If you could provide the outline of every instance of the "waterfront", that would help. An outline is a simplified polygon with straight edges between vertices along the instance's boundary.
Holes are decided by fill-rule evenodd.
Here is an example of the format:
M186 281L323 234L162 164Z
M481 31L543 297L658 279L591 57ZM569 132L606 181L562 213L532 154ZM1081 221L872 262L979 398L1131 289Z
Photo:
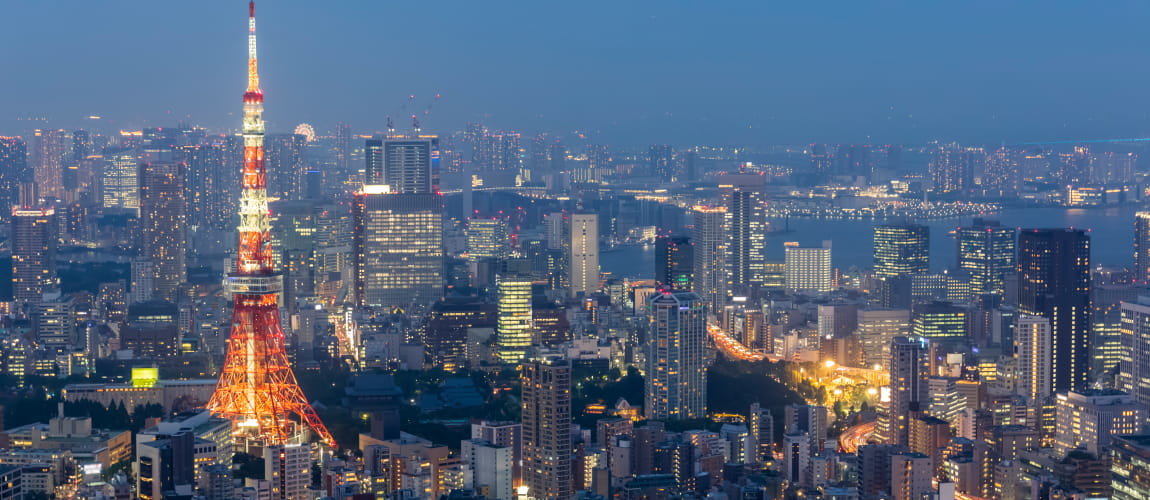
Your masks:
M1110 267L1127 267L1131 264L1134 214L1141 208L1137 204L1115 207L1089 208L1065 208L1061 207L1009 209L983 217L999 220L1003 225L1024 228L1065 227L1083 228L1090 231L1092 243L1092 266L1103 265ZM768 258L782 260L784 242L795 241L804 246L818 246L825 240L832 240L832 265L842 269L871 267L873 246L871 229L878 223L871 221L791 218L787 224L781 219L772 219L771 224L789 227L790 231L771 233L768 237ZM602 253L601 266L604 271L618 277L651 278L654 274L654 245L622 247L618 250ZM970 224L974 216L924 221L930 228L931 246L930 262L933 270L940 271L954 266L956 255L954 235L948 234L957 227Z

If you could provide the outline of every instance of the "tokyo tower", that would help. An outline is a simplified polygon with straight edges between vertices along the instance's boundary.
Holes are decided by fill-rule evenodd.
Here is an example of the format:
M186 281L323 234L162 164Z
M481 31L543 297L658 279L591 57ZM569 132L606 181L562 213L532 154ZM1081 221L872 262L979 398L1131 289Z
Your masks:
M214 415L232 419L237 433L263 445L290 444L299 433L299 422L307 426L333 449L336 443L304 395L288 362L278 307L278 296L283 287L282 275L274 270L273 263L266 183L264 146L263 95L259 85L256 51L255 6L254 0L249 5L248 64L248 86L244 94L242 192L240 202L239 245L235 271L227 276L228 287L234 298L234 308L225 364L217 386L207 407ZM298 423L290 418L293 414L299 418Z

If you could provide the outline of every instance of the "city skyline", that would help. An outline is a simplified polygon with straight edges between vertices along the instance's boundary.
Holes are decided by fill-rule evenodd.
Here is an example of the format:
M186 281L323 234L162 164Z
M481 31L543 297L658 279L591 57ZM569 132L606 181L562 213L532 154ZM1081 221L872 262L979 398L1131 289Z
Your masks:
M272 4L266 66L257 58L256 1L247 6L247 76L220 90L210 84L238 22L210 40L180 35L184 25L211 34L216 6L201 8L164 33L189 43L133 52L165 79L154 89L143 78L132 105L113 104L110 122L168 101L196 107L201 90L219 90L197 116L162 125L112 129L42 126L0 140L0 300L0 499L282 500L656 500L704 498L846 500L1150 498L1150 163L1150 145L1086 142L977 145L935 141L923 146L831 141L860 124L911 140L919 123L894 118L877 129L861 108L876 102L873 83L907 103L929 96L931 113L957 108L949 129L975 128L981 111L1008 101L1017 114L1068 87L1075 98L1007 126L1041 136L1059 123L1020 124L1080 108L1118 116L1089 96L1117 79L1095 78L1091 90L1074 85L1107 57L1087 58L1059 80L1011 101L1016 86L1066 66L1017 56L1038 43L1064 57L1092 45L1039 30L1073 12L1059 3L1030 11L975 1L961 6L846 5L830 10L782 4L534 4L520 8L363 4L316 11L312 4ZM440 89L427 105L414 96L382 117L387 84L351 111L340 103L384 78L390 84L413 75L425 82L446 77L472 94L439 125ZM821 142L782 147L700 146L697 140L758 141L755 119L793 120L783 137L818 128ZM266 133L264 83L272 113L339 115L339 122ZM536 134L530 127L599 119L603 106L618 108L611 129ZM161 5L122 16L144 28L127 36L150 40L153 18L185 11ZM242 130L209 128L217 101L242 111ZM1114 17L1112 10L1073 9L1079 35ZM973 105L932 81L944 69L973 96L986 106ZM366 38L382 45L346 44L318 63L310 58L332 41ZM426 45L398 48L385 42L414 28ZM86 97L115 100L101 79L80 89ZM486 89L511 78L514 105ZM204 78L183 78L163 66L172 59ZM826 70L835 75L796 94L786 86L818 80ZM92 44L71 45L56 62L84 54ZM665 102L689 112L644 115ZM383 132L364 127L362 117L385 118ZM118 36L119 17L102 25L109 41ZM501 110L471 122L465 114L492 106ZM689 114L714 91L707 116ZM739 87L760 92L737 106ZM61 40L40 38L36 50L49 50ZM1115 4L1130 16L1150 7ZM639 78L652 93L633 99ZM183 57L191 45L210 60ZM853 101L835 101L848 83ZM690 123L715 119L703 132Z
M832 8L814 5L737 3L718 8L676 4L597 4L581 10L566 6L516 5L503 17L469 3L442 10L416 4L365 4L340 7L286 1L270 10L265 72L275 84L267 91L286 106L268 116L270 131L287 131L303 121L327 131L343 120L364 131L384 130L388 114L403 128L431 105L425 128L439 131L458 130L468 121L488 122L497 129L570 134L577 129L600 141L631 144L923 143L933 140L985 143L1124 138L1150 136L1143 125L1147 74L1124 63L1142 56L1137 48L1150 44L1135 22L1150 15L1150 8L1134 2L1109 3L1105 10L1055 1L1039 9L986 2L957 5L893 5L884 10L840 1ZM240 115L217 98L243 77L226 59L242 42L221 5L157 5L123 2L115 5L13 4L6 19L53 19L52 24L14 22L0 29L0 44L15 47L14 67L38 68L0 83L1 128L18 132L39 127L133 129L186 122L220 130L238 130ZM162 43L172 36L163 20L176 18L196 28L195 43ZM1043 26L1071 23L1092 36L1063 37ZM136 47L126 55L103 56L102 47ZM383 52L391 63L382 66L361 64ZM83 74L113 73L113 78L69 78L75 70ZM1112 72L1125 67L1124 78L1083 78ZM425 19L419 23L375 22L380 19ZM1076 53L1072 74L1063 68ZM47 116L50 122L16 120Z

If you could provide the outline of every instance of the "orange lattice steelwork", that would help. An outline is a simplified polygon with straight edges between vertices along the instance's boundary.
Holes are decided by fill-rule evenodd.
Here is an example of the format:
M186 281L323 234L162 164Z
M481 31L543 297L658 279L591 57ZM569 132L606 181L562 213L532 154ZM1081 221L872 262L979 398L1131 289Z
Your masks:
M229 287L234 296L234 309L226 359L220 379L208 405L212 413L233 420L237 433L247 435L266 445L287 444L296 432L297 423L290 418L293 414L332 448L336 443L302 392L288 362L278 308L278 295L282 289L282 277L273 267L264 157L262 109L263 95L259 85L256 54L254 1L249 4L249 39L248 86L244 96L244 117L243 122L244 158L240 207L239 244L236 271L228 276Z

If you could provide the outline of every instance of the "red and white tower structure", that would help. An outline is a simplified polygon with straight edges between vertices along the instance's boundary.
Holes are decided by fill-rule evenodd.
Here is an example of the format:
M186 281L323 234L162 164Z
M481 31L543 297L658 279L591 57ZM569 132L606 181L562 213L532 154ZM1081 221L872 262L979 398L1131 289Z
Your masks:
M289 444L300 435L300 424L306 425L333 449L336 443L305 397L290 367L284 345L284 335L279 317L278 299L283 287L283 276L274 269L266 188L263 107L263 94L259 84L256 49L255 6L253 0L249 3L248 68L248 84L244 97L243 139L244 143L238 253L234 271L227 276L229 291L234 295L234 308L225 364L217 386L207 407L213 414L231 419L235 424L236 432L265 446Z

